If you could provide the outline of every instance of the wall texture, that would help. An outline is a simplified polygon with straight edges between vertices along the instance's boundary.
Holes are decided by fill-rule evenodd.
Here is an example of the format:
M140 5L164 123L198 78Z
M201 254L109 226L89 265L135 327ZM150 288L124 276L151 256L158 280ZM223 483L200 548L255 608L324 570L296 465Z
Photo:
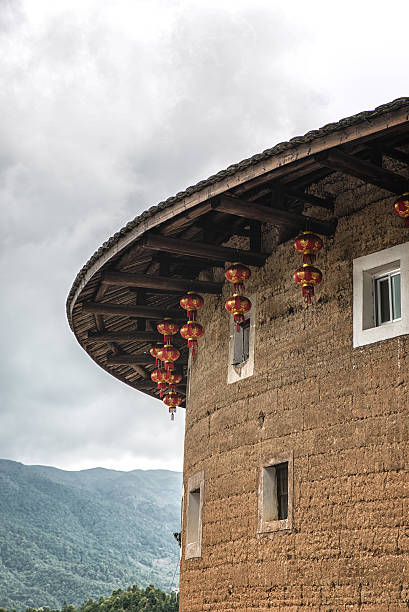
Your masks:
M397 611L409 609L409 495L408 460L409 399L408 395L409 337L403 336L360 348L352 349L352 259L409 240L409 231L392 212L393 197L378 189L335 173L314 191L318 194L323 190L336 194L336 213L340 220L334 238L326 239L317 263L324 276L314 307L304 308L300 290L291 277L301 258L290 241L279 245L262 269L253 268L246 294L257 293L255 364L253 376L227 386L229 322L223 303L231 288L226 285L223 299L208 297L200 317L206 331L192 366L190 395L187 408L184 473L185 485L190 475L203 468L205 475L202 558L185 560L182 548L181 585L181 612L248 610L300 610ZM257 535L258 481L263 458L293 451L294 461L294 501L292 530ZM271 248L272 233L265 233L266 248Z

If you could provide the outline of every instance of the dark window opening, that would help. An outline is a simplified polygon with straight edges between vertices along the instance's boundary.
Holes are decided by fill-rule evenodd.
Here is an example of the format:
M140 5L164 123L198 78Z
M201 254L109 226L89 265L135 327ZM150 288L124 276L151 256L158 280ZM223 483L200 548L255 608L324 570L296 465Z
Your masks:
M278 520L283 520L288 518L288 462L286 462L275 466L276 473L277 493L277 500Z
M250 328L250 319L248 319L240 325L240 329L238 332L234 329L234 344L233 365L237 365L241 364L245 362L249 359L249 350Z

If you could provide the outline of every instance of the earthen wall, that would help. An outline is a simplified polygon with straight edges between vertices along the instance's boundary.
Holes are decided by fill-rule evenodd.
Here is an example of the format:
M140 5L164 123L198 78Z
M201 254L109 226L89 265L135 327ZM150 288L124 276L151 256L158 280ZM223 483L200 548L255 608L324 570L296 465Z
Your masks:
M301 262L292 240L279 245L261 269L253 268L246 294L257 293L255 361L253 377L227 385L229 321L223 304L231 289L226 282L222 298L208 296L200 318L206 331L192 366L190 393L187 409L184 469L185 484L192 473L204 469L205 485L201 558L185 560L182 547L181 576L181 608L182 612L250 610L343 610L369 612L409 610L409 480L408 476L409 402L408 391L409 337L402 336L356 349L352 348L352 259L408 241L409 231L392 212L393 197L380 189L334 174L316 189L336 194L336 213L339 219L335 236L327 239L317 262L324 278L313 307L304 308L299 287L292 281L292 273ZM294 489L292 529L263 535L258 534L258 481L263 458L292 451L294 459Z

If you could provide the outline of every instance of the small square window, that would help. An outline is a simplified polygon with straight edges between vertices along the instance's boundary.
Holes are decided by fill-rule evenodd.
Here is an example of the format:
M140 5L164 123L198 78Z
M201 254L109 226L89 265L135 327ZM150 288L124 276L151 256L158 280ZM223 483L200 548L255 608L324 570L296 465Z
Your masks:
M283 456L275 457L269 464L262 467L260 477L259 502L259 533L276 531L291 528L292 520L292 501L293 487L292 482L293 466L292 455L286 455L287 460L283 462Z

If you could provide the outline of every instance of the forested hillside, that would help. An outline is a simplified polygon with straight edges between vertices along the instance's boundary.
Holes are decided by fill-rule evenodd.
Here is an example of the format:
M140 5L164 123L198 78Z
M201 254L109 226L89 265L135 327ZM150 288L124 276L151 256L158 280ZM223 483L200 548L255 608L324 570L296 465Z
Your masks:
M77 606L87 599L109 594L112 590L136 583L142 586L153 584L166 590L170 589L179 557L179 548L172 534L179 530L181 486L181 477L179 473L161 470L122 472L98 468L76 472L68 472L45 466L26 466L9 460L0 460L0 607L21 609L44 606L61 608L65 601ZM177 585L177 575L173 583Z
M97 601L91 599L87 601L77 609L71 605L64 604L61 610L50 610L50 608L42 608L40 612L117 612L123 610L130 612L178 612L178 594L168 594L150 585L144 589L140 589L135 585L124 591L120 589L116 590L107 598L100 597ZM25 612L37 612L36 608L27 608ZM0 608L0 612L10 612L2 608Z

